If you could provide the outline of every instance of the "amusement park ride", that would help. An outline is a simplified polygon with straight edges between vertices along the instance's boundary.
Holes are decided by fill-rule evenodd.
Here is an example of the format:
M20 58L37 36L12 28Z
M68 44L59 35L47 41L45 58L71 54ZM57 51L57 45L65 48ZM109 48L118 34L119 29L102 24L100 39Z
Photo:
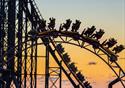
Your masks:
M0 88L38 88L38 76L37 72L38 64L38 45L44 45L46 48L46 54L44 57L46 61L45 64L46 69L45 72L45 88L62 88L62 73L64 73L67 78L74 88L92 88L92 86L74 64L62 45L62 43L66 43L77 46L89 51L99 57L105 64L109 66L109 67L114 73L116 78L109 83L108 88L113 88L113 85L119 82L120 82L123 87L124 88L125 88L125 73L118 63L117 64L118 58L118 53L119 53L124 49L124 45L116 45L117 41L113 38L103 41L105 42L100 42L101 37L103 36L105 32L101 29L97 32L95 26L93 26L89 28L84 29L82 33L79 33L78 30L80 26L81 22L78 20L74 23L69 19L66 20L66 23L60 25L59 29L55 29L55 18L51 18L49 19L50 21L48 25L46 24L46 20L44 20L34 0L0 0ZM49 53L52 56L58 65L58 67L50 67L49 64ZM57 80L52 82L50 86L49 82L50 78L55 71ZM57 81L58 79L59 81L59 86L56 85ZM56 41L57 37L61 41ZM77 42L71 42L71 40L72 40ZM105 56L108 58L103 58L103 56ZM56 69L54 68L58 69L53 71L52 69ZM89 47L93 48L91 49L87 48ZM70 38L70 40L67 39ZM71 31L70 29L71 26Z

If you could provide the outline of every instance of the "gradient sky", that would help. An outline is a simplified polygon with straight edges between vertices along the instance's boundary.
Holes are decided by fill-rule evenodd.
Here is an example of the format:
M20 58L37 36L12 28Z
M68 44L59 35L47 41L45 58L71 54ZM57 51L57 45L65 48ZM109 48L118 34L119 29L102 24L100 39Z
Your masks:
M111 36L111 35L115 37L116 38L125 39L124 32L125 34L125 25L124 27L125 21L125 0L36 0L36 1L41 12L43 16L46 20L50 17L55 17L57 21L57 25L59 23L66 22L64 21L68 18L71 18L74 22L76 18L77 19L81 20L83 24L82 25L82 29L83 27L87 27L93 25L94 25L98 28L102 28L105 29L107 38ZM119 41L122 42L123 44L123 41ZM125 45L125 42L124 43Z
M118 40L119 44L124 44L125 46L125 0L36 0L36 2L44 19L48 22L49 17L55 17L56 19L57 26L58 28L59 24L65 22L65 20L69 18L73 20L73 22L77 19L81 20L82 24L80 29L80 33L85 27L89 27L93 25L94 25L98 28L97 29L101 28L105 30L106 33L105 34L103 39L106 39L112 37L116 38ZM79 54L82 56L75 56L75 53L74 55L76 49L80 52L84 52L80 49L75 47L70 47L72 48L67 48L67 51L71 52L70 55L74 58L78 58L72 60L76 62L79 64L78 67L81 67L82 70L86 70L87 69L82 69L82 62L78 62L83 58L84 55L83 54ZM98 70L100 66L101 65L96 65L96 67L88 67L89 69L93 68L93 70L97 71L97 70L101 72L101 70ZM125 60L123 60L119 62L122 63L123 68L125 68ZM125 58L125 53L121 53L121 55L120 56ZM104 87L99 87L99 83L96 87L97 88L102 88ZM109 72L105 77L108 78L110 71ZM96 72L91 76L94 76L98 73ZM105 67L107 71L109 69L102 65L102 67ZM97 60L96 61L101 64L102 63ZM98 81L102 80L102 78L101 77ZM105 74L100 74L100 76L104 75ZM87 72L90 73L92 72ZM98 78L97 76L97 78L96 81ZM116 87L119 88L121 87ZM79 61L78 59L79 57ZM86 61L88 61L87 59ZM86 64L85 62L84 64ZM104 88L106 88L105 86ZM101 86L101 83L100 84Z

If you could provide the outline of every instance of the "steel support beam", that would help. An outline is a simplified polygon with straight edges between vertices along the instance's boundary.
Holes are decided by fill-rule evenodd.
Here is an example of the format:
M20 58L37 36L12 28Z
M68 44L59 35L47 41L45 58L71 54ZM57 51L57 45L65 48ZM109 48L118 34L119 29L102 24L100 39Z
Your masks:
M0 57L4 54L4 43L5 31L4 26L5 14L4 9L5 11L5 0L1 0L0 3ZM1 61L4 59L2 58L0 58L0 62Z
M7 34L8 32L7 41L8 46L7 49L7 53L8 51L7 55L7 60L10 62L7 66L7 68L11 70L11 74L10 75L9 74L7 78L5 79L7 80L6 84L7 82L6 87L9 88L11 83L12 79L11 75L12 75L12 72L14 72L14 60L15 56L14 58L15 52L15 25L16 11L16 0L9 0L8 3L8 29ZM11 50L11 52L9 52L10 48ZM11 57L11 61L10 59Z
M34 48L33 43L34 45L34 40L32 38L31 45L31 52L30 56L31 54L30 59L30 88L33 88L33 74L32 76L33 72L33 58Z
M18 24L18 30L17 34L18 42L18 48L17 55L18 59L17 57L18 61L18 64L17 62L18 66L17 69L18 67L17 71L18 77L17 75L17 80L20 88L21 88L22 80L21 80L22 66L22 37L23 23L23 15L22 4L23 6L22 0L19 0L19 10L17 14Z
M60 61L60 75L59 73L60 83L59 84L60 88L62 88L62 71L61 67L62 65L62 61Z
M38 51L37 53L38 50L37 39L35 41L35 70L34 75L35 73L34 78L34 88L37 88L37 55Z
M25 47L24 54L24 88L26 88L26 84L27 85L26 83L27 79L27 56L28 52L27 54L27 49L28 45L27 47L27 42L25 42L24 47ZM27 41L28 39L28 32L27 34L28 28L28 22L27 13L25 13L25 19L24 24L25 22L25 29L24 27L25 31L25 36L24 41ZM26 4L26 8L28 6L27 2Z
M45 60L46 58L45 66L46 64L45 69L45 88L49 88L49 47L48 49L49 43L47 43L46 48L46 56Z
M113 85L119 82L120 82L120 78L118 78L109 83L108 88L113 88Z

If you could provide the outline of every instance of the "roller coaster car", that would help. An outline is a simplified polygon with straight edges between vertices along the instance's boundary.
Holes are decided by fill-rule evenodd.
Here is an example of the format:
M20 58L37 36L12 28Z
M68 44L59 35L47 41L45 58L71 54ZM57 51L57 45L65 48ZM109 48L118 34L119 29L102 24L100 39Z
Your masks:
M53 30L55 26L55 18L51 17L53 18L49 18L50 22L49 24L48 22L48 28L51 30Z
M45 29L46 25L46 20L42 19L44 20L41 20L41 24L43 25L40 25L41 30L42 29Z
M79 41L80 36L79 38L79 33L77 32L72 32L76 35L73 35L73 39L77 41L78 39Z
M117 57L113 55L111 55L110 60L112 62L117 61Z
M83 36L86 30L86 28L82 31L81 35Z
M35 35L39 33L35 30L31 30L27 33L30 35Z
M72 62L73 63L69 64L69 67L75 74L78 70L74 63Z
M83 37L87 40L89 40L87 42L92 45L93 45L93 48L96 49L100 46L100 44L98 40L88 37Z
M104 30L100 29L99 31L92 35L92 37L97 39L97 40L101 38L104 34L105 33Z
M63 29L63 25L61 24L60 23L59 31L62 31Z
M91 26L93 27L87 29L87 30L84 31L84 35L88 36L89 37L93 34L96 29L95 26Z
M57 31L62 35L64 36L73 37L78 39L79 37L79 33L78 32L66 31L59 31L61 30Z
M87 80L84 84L86 88L92 88L92 87L88 81Z
M36 40L37 39L36 36L38 33L36 30L31 30L27 33L30 35L31 40Z
M69 64L71 61L69 56L66 52L64 55L63 53L63 58L66 63Z
M72 22L69 18L68 20L67 18L66 23L63 23L62 29L65 28L67 32Z
M125 46L121 45L117 46L116 44L116 48L115 46L112 51L115 51L115 54L119 53L123 50L125 49Z
M83 75L82 76L81 72L78 72L76 75L81 82L83 82L85 79Z
M60 53L64 53L64 49L61 44L57 44L56 47Z
M112 51L106 47L105 48L104 44L106 40L101 44L101 48L102 46L104 50L110 54L115 57L117 57L119 56Z
M93 47L94 49L98 49L100 44L99 44L98 40L97 42L92 42Z
M110 48L114 46L117 42L118 41L113 38L110 38L107 42L106 41L104 45L106 46L107 44L107 48Z
M72 31L73 32L77 32L80 26L81 22L78 20L77 19L75 23L73 23L72 28L71 32Z
M50 30L48 36L51 35L54 37L52 38L57 38L58 36L58 32L54 29L55 30Z

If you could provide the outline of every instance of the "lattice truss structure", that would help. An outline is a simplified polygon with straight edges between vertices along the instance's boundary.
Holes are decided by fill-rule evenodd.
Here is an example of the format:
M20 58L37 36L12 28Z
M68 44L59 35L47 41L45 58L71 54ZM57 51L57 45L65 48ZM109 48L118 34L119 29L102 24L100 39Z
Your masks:
M60 88L63 86L62 83L62 73L64 73L67 78L74 88L92 88L92 87L85 77L79 70L72 61L70 57L62 45L62 43L66 43L80 47L89 51L97 56L104 61L105 64L109 66L116 76L116 80L115 78L112 82L111 81L108 87L111 88L115 84L119 82L121 83L124 88L125 88L125 84L124 80L125 76L125 72L123 70L117 62L118 58L118 53L119 53L124 49L124 45L116 45L117 41L113 38L103 41L105 42L100 42L101 37L103 36L105 32L101 29L97 32L95 26L93 26L89 28L84 29L82 33L79 33L78 30L80 26L81 22L78 20L74 23L69 19L66 20L66 23L62 24L61 24L59 29L55 29L55 18L51 18L49 19L50 21L48 25L41 15L39 10L34 0L0 0L0 88L38 88L39 83L38 82L38 75L39 75L37 70L38 66L38 45L44 45L46 48L45 52L45 56L40 56L45 58L45 68L46 66L45 73L45 88ZM58 65L59 66L53 67L49 66L50 62L49 57L51 55L55 61ZM54 80L50 78L55 78Z

